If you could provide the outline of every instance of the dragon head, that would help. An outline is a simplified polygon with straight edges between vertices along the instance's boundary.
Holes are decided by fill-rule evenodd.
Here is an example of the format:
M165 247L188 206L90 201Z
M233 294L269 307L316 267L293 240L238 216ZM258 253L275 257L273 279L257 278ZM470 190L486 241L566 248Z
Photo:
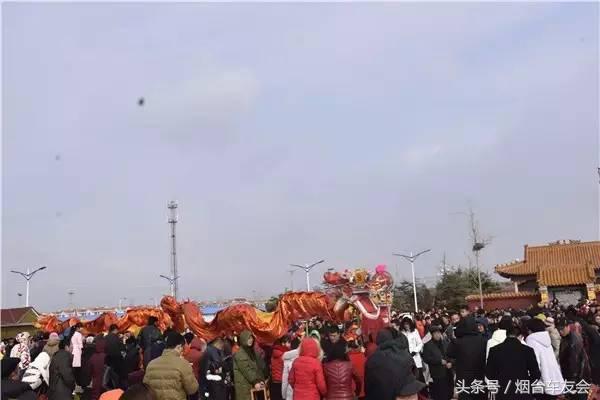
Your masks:
M389 322L389 309L392 303L393 297L393 280L391 276L384 265L378 265L373 274L364 268L359 268L352 270L347 270L340 274L330 272L324 277L324 281L328 294L337 299L334 309L334 311L339 318L342 319L347 308L351 305L367 320L380 320L386 326ZM337 279L331 279L335 276Z

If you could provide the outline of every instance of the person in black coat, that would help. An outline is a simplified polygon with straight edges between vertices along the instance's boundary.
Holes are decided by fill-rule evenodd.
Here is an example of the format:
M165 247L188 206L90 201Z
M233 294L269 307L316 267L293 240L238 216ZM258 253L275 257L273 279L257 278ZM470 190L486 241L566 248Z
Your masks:
M160 353L156 355L157 351L152 351L157 348L156 344L161 340L162 336L160 331L157 326L158 324L158 320L155 316L150 316L148 321L148 325L141 330L138 338L140 346L143 351L143 357L144 367L146 368L150 361L154 358L158 357L162 353L162 349L160 349Z
M112 368L113 370L119 378L119 386L122 387L126 379L126 375L125 362L122 354L125 352L125 347L121 339L118 335L118 329L117 325L113 324L109 328L109 332L105 339L106 365Z
M415 395L422 390L426 385L421 382L417 381L415 374L415 366L413 358L408 351L408 345L402 347L402 341L395 339L390 329L383 329L378 333L376 342L378 346L377 350L368 358L365 368L365 400L394 400L399 396L408 396Z
M140 370L140 353L137 341L134 337L130 337L126 340L125 347L126 345L125 368L125 373L127 376L132 373Z
M208 345L205 353L200 362L199 380L200 388L200 398L205 399L226 400L227 393L227 389L225 381L226 379L224 368L224 358L225 356L223 351L224 345L223 339L217 338Z
M533 399L531 392L532 383L541 378L541 374L535 354L534 350L530 347L521 343L518 338L521 333L520 327L514 326L507 333L507 337L504 342L491 348L489 354L486 369L486 375L489 380L498 382L498 392L496 395L496 400L526 400ZM517 387L517 382L528 382L527 384L520 383L521 387Z
M600 332L583 319L578 317L574 317L573 320L579 323L582 327L583 335L589 346L589 359L591 371L591 382L597 385L600 385Z
M36 335L33 339L32 345L30 349L30 360L32 361L36 359L38 355L42 352L44 347L46 343L42 335Z
M563 317L556 322L556 327L562 337L559 352L559 362L564 379L569 382L591 381L591 372L589 360L585 349L582 337L577 333L572 331L568 321ZM587 399L586 394L581 394L569 394L567 398L572 399Z
M59 344L59 349L52 358L49 368L49 377L48 400L72 400L73 396L72 394L75 387L75 378L72 366L72 356L69 352L69 339L65 337Z
M19 373L18 364L21 362L19 358L4 357L1 361L1 399L4 400L12 399L23 400L36 400L37 396L28 383L21 382L19 379Z
M431 340L424 345L422 356L423 361L428 365L430 374L433 381L430 387L430 393L433 400L450 400L453 395L453 382L454 378L452 370L452 363L447 360L447 350L448 342L444 340L441 326L433 325L428 329L432 336Z
M459 400L484 400L488 397L483 387L484 383L486 359L486 339L479 333L476 322L473 316L467 316L458 323L455 330L456 339L449 344L447 351L447 357L451 359L456 371L456 383ZM465 387L469 390L461 390L461 387Z
M336 325L331 325L328 329L327 337L322 339L320 344L324 354L326 358L322 361L326 361L327 354L331 352L333 347L339 344L345 347L347 344L345 339L341 336L341 332L340 328Z

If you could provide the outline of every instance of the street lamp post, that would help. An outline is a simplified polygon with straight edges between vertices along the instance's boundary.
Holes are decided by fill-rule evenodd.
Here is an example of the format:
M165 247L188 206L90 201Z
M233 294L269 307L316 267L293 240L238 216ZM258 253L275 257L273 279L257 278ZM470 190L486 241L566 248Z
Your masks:
M178 203L175 201L170 201L167 206L169 210L169 215L168 222L171 228L171 278L170 280L172 288L172 295L177 301L179 292L178 287L178 270L176 248L176 225L178 221L178 217L177 213Z
M289 264L292 266L304 270L306 275L306 279L307 291L311 292L310 291L310 276L309 276L311 269L315 267L315 266L324 262L326 260L321 260L311 264L305 264L304 266L295 264Z
M165 279L169 281L170 287L171 296L175 297L176 293L176 282L179 277L180 276L169 277L161 274L160 277Z
M410 255L408 255L393 253L394 256L402 257L410 262L411 266L412 276L413 289L414 301L415 313L419 312L418 311L417 293L416 288L416 283L414 265L415 260L421 255L430 251L432 249L428 249L420 252L414 255L411 250Z
M30 269L28 266L26 273L21 272L19 271L11 270L10 272L20 275L26 279L26 307L29 307L29 301L30 285L30 281L34 275L38 272L43 270L47 268L46 266L43 266L38 268L31 272L30 273Z

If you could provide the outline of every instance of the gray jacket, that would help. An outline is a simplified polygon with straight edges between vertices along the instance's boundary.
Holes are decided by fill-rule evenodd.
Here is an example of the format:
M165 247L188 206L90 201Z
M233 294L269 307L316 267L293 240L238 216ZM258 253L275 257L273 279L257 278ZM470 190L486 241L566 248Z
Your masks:
M558 359L561 340L561 338L560 334L557 329L553 326L550 326L546 328L546 330L549 334L551 339L551 344L556 358Z
M52 358L49 368L49 377L50 381L48 389L48 400L70 400L73 398L72 393L75 387L75 379L72 367L71 368L72 358L71 354L64 350L58 350Z

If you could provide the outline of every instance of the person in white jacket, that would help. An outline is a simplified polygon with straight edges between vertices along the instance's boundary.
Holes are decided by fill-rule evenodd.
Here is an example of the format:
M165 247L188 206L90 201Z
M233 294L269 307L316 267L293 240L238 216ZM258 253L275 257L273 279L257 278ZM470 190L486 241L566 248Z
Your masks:
M565 381L562 375L561 370L554 353L550 336L543 321L534 317L528 322L527 326L530 332L526 339L526 343L534 350L541 374L541 381L544 385L544 391L548 398L553 398L550 396L557 396L561 394L565 387Z
M283 363L284 363L282 375L282 398L286 400L293 400L293 390L291 386L288 381L290 371L295 360L299 355L299 341L300 340L296 339L291 342L291 346L292 350L285 352L283 356Z
M493 332L492 336L488 341L486 347L486 362L489 355L490 349L504 342L507 336L507 331L512 328L512 321L511 317L503 316L498 324L498 328Z
M23 382L29 384L32 390L36 390L44 383L49 386L49 374L50 356L45 352L41 352L34 361L29 364L29 368L25 371L24 375L21 380Z
M423 365L421 357L421 353L423 349L423 343L419 333L416 329L414 321L408 317L404 317L402 320L402 332L406 337L408 341L409 347L409 351L413 357L416 366L419 372L419 380L424 381L423 375L422 373Z
M74 332L71 337L70 344L71 352L73 356L72 365L73 368L79 368L82 366L81 363L82 353L84 341L83 336L80 331L81 331L82 325L81 323L76 323L72 328Z

